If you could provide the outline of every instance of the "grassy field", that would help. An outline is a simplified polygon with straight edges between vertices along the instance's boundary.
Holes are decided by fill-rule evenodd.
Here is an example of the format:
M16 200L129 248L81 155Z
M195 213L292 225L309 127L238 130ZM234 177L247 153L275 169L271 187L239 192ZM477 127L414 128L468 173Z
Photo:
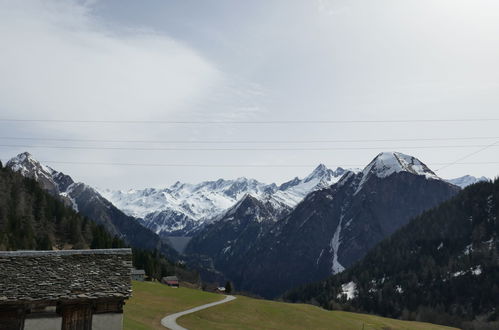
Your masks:
M258 300L238 295L237 300L182 317L177 320L179 324L191 330L203 329L339 329L343 330L356 329L378 329L382 330L395 329L451 329L451 328L425 323L403 321L369 315L336 311L327 311L310 305L281 303L267 300ZM166 315L210 302L221 300L223 296L196 290L184 288L174 289L157 283L133 282L133 296L125 306L125 329L130 330L153 329L163 329L160 324L160 320Z
M200 305L223 299L223 297L217 294L209 293L198 290L183 288L173 288L157 283L132 281L133 291L132 298L127 301L124 307L124 329L129 330L161 329L166 330L161 326L160 321L166 315L181 311Z

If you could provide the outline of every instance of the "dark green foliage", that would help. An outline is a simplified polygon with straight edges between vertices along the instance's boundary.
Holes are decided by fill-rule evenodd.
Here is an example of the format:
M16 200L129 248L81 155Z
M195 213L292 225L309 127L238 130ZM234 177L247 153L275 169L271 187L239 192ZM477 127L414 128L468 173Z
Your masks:
M414 219L407 225L380 243L367 254L365 258L346 271L323 281L302 287L289 292L285 296L286 300L306 302L316 301L323 307L331 309L349 309L392 317L458 326L470 329L483 329L492 328L499 319L499 179L494 182L478 183L467 188L450 200ZM342 294L341 285L352 281L356 283L358 292L355 299L349 300Z
M193 283L198 283L200 279L198 273L188 269L181 263L173 263L169 262L157 251L152 252L138 249L134 249L133 258L133 263L136 268L144 269L150 279L155 279L159 281L164 277L171 275L176 275L182 281Z
M6 168L0 168L0 250L32 250L121 248L127 245L118 237L114 237L107 232L104 226L97 224L66 206L63 202L42 189L36 181L25 177ZM134 266L145 269L147 275L158 280L163 276L174 274L181 275L182 280L196 283L198 279L198 274L180 265L173 264L156 251L150 251L133 249Z
M227 281L225 285L225 292L229 294L232 292L232 285L230 281Z
M97 229L96 225L83 218L73 210L65 206L62 202L45 192L36 181L26 178L3 167L0 173L0 250L70 248L88 248L93 238L93 232Z

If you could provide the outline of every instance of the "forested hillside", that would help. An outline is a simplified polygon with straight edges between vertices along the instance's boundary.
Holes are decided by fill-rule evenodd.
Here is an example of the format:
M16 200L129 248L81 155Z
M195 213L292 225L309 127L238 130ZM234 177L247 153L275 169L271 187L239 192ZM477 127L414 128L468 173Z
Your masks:
M407 225L377 245L366 257L349 269L326 280L299 288L287 293L284 297L290 301L315 303L329 309L346 309L367 312L392 317L458 326L470 329L499 329L499 220L499 179L494 182L483 182L470 186L448 201L414 219Z
M0 162L0 250L32 250L106 248L114 248L125 247L125 243L120 239L109 234L102 226L79 214L46 191L34 180L26 177L7 168L2 167ZM149 276L157 278L171 274L181 274L184 279L193 282L197 281L197 274L187 270L183 266L169 262L158 252L145 251L134 249L133 253L134 265L139 268L144 268Z

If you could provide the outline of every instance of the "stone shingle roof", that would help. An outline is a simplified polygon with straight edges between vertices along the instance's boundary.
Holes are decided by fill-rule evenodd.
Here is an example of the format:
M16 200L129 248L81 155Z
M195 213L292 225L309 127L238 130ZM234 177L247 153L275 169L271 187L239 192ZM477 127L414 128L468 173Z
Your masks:
M163 280L168 281L178 281L178 280L177 276L167 276L163 278Z
M146 275L145 270L141 269L135 269L134 267L131 271L131 274L134 275L145 275L145 273Z
M130 273L132 265L132 254L131 249L105 249L101 250L75 250L53 251L14 251L8 252L0 251L0 304L45 301L62 301L78 299L117 298L128 298L131 294L131 284Z

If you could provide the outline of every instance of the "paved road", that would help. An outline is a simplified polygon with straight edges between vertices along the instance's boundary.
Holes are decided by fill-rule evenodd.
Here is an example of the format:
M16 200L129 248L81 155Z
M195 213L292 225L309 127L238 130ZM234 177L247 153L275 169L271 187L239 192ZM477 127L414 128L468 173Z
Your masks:
M185 311L169 315L165 317L161 320L161 324L165 327L172 330L188 330L180 326L176 323L176 319L184 315L192 313L208 308L221 304L234 300L236 297L229 295L225 299L216 302L210 303L196 307L190 309Z

